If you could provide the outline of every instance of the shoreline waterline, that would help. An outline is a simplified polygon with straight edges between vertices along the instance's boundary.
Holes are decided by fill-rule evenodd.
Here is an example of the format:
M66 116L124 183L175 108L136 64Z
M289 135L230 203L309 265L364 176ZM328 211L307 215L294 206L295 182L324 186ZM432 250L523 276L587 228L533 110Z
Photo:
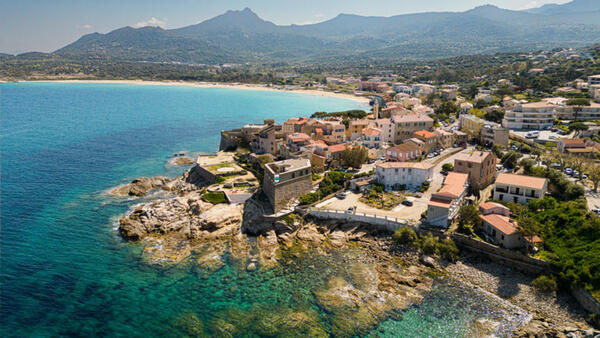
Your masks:
M367 97L363 97L342 93L336 93L311 89L279 89L258 84L245 84L241 83L237 84L206 82L176 81L157 81L135 80L55 80L49 79L47 80L28 80L12 82L10 83L70 83L93 84L120 84L143 85L153 85L157 86L161 85L170 86L183 86L201 88L217 88L264 91L280 92L293 93L297 93L316 96L338 98L352 100L359 102L363 104L368 104L371 100ZM0 81L0 83L9 83L5 82Z

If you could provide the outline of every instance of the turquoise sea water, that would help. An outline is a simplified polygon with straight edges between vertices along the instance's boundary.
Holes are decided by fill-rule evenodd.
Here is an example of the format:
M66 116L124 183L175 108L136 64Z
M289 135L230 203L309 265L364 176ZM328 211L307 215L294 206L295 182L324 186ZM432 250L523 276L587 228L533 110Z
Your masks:
M299 262L286 262L280 268L266 272L248 274L229 265L212 274L186 263L167 269L151 268L140 261L140 245L123 242L114 226L115 218L127 211L134 201L112 200L102 192L139 176L179 175L184 169L165 165L169 155L177 151L215 152L218 147L219 131L268 118L281 122L292 116L305 116L315 111L334 111L365 107L355 101L290 93L176 86L151 86L107 84L21 83L0 85L1 142L0 333L1 337L50 336L178 336L184 334L175 323L181 314L192 313L204 321L205 333L211 333L210 324L221 311L232 308L245 309L261 305L291 308L306 307L317 312L311 290L323 285L329 276L345 268L336 257L312 257ZM457 286L441 282L421 306L408 309L402 320L388 320L371 333L375 336L458 336L466 334L463 327L474 318L485 316L495 318L494 301ZM505 320L504 327L511 327L511 320Z

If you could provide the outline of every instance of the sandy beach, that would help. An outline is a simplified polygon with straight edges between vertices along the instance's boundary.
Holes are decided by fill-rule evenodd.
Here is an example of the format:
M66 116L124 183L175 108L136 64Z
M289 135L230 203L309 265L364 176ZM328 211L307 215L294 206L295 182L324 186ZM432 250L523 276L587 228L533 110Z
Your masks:
M360 102L364 104L368 104L370 100L368 97L362 97L349 94L331 92L318 90L306 89L279 89L259 84L236 84L222 83L200 82L178 81L155 81L133 80L41 80L37 81L17 81L20 82L48 82L71 83L95 83L118 84L152 85L167 85L186 86L204 88L225 88L247 90L254 90L275 91L299 93L318 96L344 98Z

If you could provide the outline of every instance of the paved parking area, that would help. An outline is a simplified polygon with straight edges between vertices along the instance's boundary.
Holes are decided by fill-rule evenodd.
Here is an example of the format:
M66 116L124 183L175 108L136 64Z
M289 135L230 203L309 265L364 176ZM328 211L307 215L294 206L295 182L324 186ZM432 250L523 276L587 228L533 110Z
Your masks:
M420 198L409 196L406 198L414 203L412 207L400 205L391 210L385 210L374 208L364 204L359 201L361 194L348 191L346 199L339 199L334 197L317 204L316 207L326 209L344 211L351 207L356 207L357 213L364 213L381 216L387 216L407 220L419 220L423 212L427 210L427 205L432 194L438 191L442 186L445 176L441 174L443 164L448 163L454 163L454 159L462 152L473 151L472 147L460 151L455 148L447 149L439 156L424 161L432 163L436 163L433 176L430 187ZM446 154L451 154L446 158L442 159Z

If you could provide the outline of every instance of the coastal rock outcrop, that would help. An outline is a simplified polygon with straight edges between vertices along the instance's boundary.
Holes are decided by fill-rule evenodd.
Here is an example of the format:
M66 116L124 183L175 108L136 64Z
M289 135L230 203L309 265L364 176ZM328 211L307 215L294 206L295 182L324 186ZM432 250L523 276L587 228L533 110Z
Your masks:
M121 196L131 196L140 197L144 196L151 190L161 187L165 184L171 180L167 177L159 176L153 177L142 177L134 179L133 181L127 184L119 186L109 191L110 195Z

